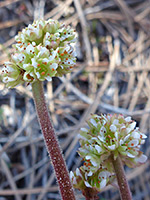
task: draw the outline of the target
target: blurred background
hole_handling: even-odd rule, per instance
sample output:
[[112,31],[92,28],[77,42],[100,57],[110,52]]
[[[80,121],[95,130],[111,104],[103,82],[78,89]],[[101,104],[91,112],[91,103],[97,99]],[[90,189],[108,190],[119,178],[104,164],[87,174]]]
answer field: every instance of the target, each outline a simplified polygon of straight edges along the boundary
[[[47,101],[52,120],[62,148],[69,170],[73,171],[82,164],[81,158],[78,156],[77,151],[79,144],[77,136],[81,127],[86,127],[85,121],[89,118],[91,113],[120,113],[126,116],[131,116],[137,123],[141,131],[148,136],[142,150],[149,158],[150,152],[150,139],[149,135],[150,129],[150,22],[150,0],[44,0],[6,0],[0,2],[0,69],[1,71],[3,62],[9,60],[13,50],[11,46],[14,42],[14,36],[23,28],[33,22],[35,14],[40,15],[44,14],[45,19],[53,18],[72,26],[77,30],[78,36],[78,40],[76,45],[77,59],[77,63],[72,73],[60,78],[53,78],[52,82],[44,82],[44,87]],[[36,115],[32,97],[31,86],[19,86],[15,89],[6,89],[4,85],[0,80],[0,200],[60,200],[57,184],[55,178],[43,140]],[[150,162],[148,157],[147,163],[135,169],[125,168],[133,196],[133,200],[150,200]],[[99,196],[101,200],[120,200],[118,190],[111,186],[107,186]],[[80,192],[76,191],[77,200],[85,200]],[[36,13],[37,6],[39,9]]]

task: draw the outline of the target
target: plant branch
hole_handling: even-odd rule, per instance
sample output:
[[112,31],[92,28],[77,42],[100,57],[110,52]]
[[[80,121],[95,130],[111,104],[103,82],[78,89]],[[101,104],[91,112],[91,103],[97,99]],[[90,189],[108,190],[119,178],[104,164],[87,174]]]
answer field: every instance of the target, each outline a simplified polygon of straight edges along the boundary
[[58,183],[61,195],[63,200],[75,200],[75,197],[74,193],[70,180],[68,171],[59,145],[56,134],[55,135],[54,129],[52,125],[50,117],[47,106],[45,100],[42,82],[38,81],[37,81],[32,84],[32,88],[35,105],[38,117],[38,118],[44,138],[48,153],[49,153],[55,172],[55,173]]

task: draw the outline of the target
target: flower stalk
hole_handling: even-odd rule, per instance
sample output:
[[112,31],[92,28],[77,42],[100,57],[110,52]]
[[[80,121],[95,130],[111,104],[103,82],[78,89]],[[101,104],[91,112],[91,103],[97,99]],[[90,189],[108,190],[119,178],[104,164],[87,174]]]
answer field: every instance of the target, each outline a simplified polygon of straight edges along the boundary
[[98,192],[92,188],[87,188],[89,187],[85,188],[82,192],[82,193],[84,196],[86,200],[99,200],[99,198],[97,194]]
[[[138,127],[136,127],[136,122],[132,120],[129,116],[125,118],[121,115],[114,114],[114,115],[109,114],[105,115],[101,114],[102,115],[93,115],[87,122],[88,125],[87,128],[81,128],[79,136],[79,141],[81,146],[78,151],[79,155],[83,158],[84,163],[79,169],[77,168],[74,172],[70,172],[70,177],[74,188],[80,189],[87,200],[89,199],[91,194],[94,195],[95,191],[99,192],[106,186],[114,181],[115,177],[117,177],[118,183],[120,190],[121,200],[131,200],[132,198],[131,194],[125,174],[123,164],[125,164],[129,167],[133,168],[138,166],[146,162],[147,156],[143,154],[140,150],[141,145],[144,144],[145,140],[147,137],[146,135],[140,132]],[[90,199],[93,199],[92,195]]]
[[119,155],[118,156],[115,161],[114,157],[112,157],[112,161],[113,165],[115,171],[118,184],[121,198],[123,200],[132,200],[132,197],[130,189],[128,183],[125,173],[123,166],[123,164]]
[[39,19],[34,21],[32,25],[30,24],[20,32],[18,34],[15,38],[16,42],[13,46],[15,50],[14,54],[11,55],[11,59],[9,62],[5,62],[2,71],[2,79],[8,88],[13,88],[21,84],[27,83],[27,85],[32,84],[33,95],[38,118],[44,138],[47,149],[53,164],[61,195],[63,200],[75,200],[74,192],[69,178],[69,174],[58,141],[51,122],[44,96],[44,93],[42,83],[39,81],[51,81],[53,77],[58,76],[62,76],[67,73],[71,72],[72,68],[75,66],[76,60],[75,53],[74,49],[72,45],[76,40],[76,31],[70,27],[55,20],[50,19],[46,21],[42,19]]
[[45,100],[42,82],[38,81],[37,81],[32,84],[32,88],[34,100],[38,118],[41,128],[44,138],[45,143],[53,165],[58,183],[62,199],[63,200],[69,200],[67,199],[75,200],[75,197],[70,180],[69,175],[64,159],[62,155],[61,149],[58,142],[57,137],[54,131],[51,121],[47,106]]

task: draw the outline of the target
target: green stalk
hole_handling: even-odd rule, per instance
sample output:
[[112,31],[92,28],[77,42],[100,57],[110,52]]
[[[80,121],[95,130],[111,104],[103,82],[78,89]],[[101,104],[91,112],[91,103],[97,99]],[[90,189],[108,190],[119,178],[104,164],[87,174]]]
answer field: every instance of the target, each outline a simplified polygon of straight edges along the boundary
[[120,194],[122,200],[132,200],[132,196],[130,190],[126,177],[125,172],[123,166],[123,164],[119,155],[118,156],[115,161],[113,157],[112,156],[112,161],[116,175],[118,183]]
[[62,199],[65,200],[75,200],[75,196],[74,193],[70,180],[68,171],[66,166],[65,161],[63,157],[61,149],[58,142],[57,137],[54,131],[51,121],[47,106],[45,100],[43,86],[41,81],[37,81],[32,84],[32,88],[34,100],[38,118],[41,128],[44,138],[48,153],[49,153],[55,172],[55,173],[58,183]]

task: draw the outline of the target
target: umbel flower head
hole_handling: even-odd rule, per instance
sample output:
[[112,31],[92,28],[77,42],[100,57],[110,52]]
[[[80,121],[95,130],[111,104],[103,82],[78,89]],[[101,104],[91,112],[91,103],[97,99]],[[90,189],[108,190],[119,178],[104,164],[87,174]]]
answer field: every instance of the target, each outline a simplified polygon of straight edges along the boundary
[[31,24],[16,36],[15,39],[17,43],[12,46],[16,49],[14,54],[11,57],[11,62],[5,62],[4,67],[2,70],[3,80],[7,87],[13,88],[14,87],[25,82],[32,83],[38,80],[42,81],[46,80],[51,81],[51,78],[55,76],[61,76],[71,71],[74,66],[76,62],[75,53],[72,45],[76,40],[76,35],[75,30],[70,28],[70,27],[60,23],[56,20],[51,19],[47,21],[41,20],[34,21],[32,25]]
[[[71,179],[75,188],[82,189],[85,187],[91,187],[95,189],[99,190],[106,186],[110,182],[112,181],[112,177],[114,177],[114,171],[113,166],[111,161],[112,157],[116,160],[117,156],[119,156],[124,164],[130,167],[135,167],[145,162],[147,158],[140,150],[141,145],[145,142],[146,135],[140,132],[138,127],[136,127],[136,122],[131,119],[131,117],[127,117],[125,118],[121,115],[116,114],[112,115],[108,114],[109,115],[102,115],[100,116],[96,115],[92,115],[91,119],[87,121],[88,125],[88,128],[81,128],[79,136],[79,140],[81,146],[78,151],[79,155],[84,159],[84,165],[78,170],[75,173],[71,172]],[[100,177],[102,173],[102,179]]]
[[86,169],[85,168],[84,166],[87,165],[86,167],[90,166],[89,165],[89,162],[87,163],[79,168],[78,167],[74,173],[71,170],[70,174],[70,178],[74,187],[75,188],[83,191],[87,188],[91,188],[98,192],[102,190],[103,188],[114,180],[114,173],[109,171],[108,169],[103,166],[101,166],[94,174],[91,170],[90,172],[90,168]]
[[126,165],[130,167],[134,167],[140,164],[145,162],[147,157],[143,154],[140,150],[141,145],[145,142],[146,135],[140,132],[138,127],[136,127],[136,122],[129,117],[124,118],[123,115],[115,115],[117,114],[112,115],[108,114],[109,115],[102,115],[100,116],[96,115],[92,115],[92,118],[87,122],[90,128],[82,128],[79,136],[80,140],[81,148],[79,148],[79,153],[81,157],[85,160],[89,160],[95,168],[95,170],[99,168],[99,165],[108,160],[111,155],[113,155],[115,160],[119,153],[122,159],[122,160]]

